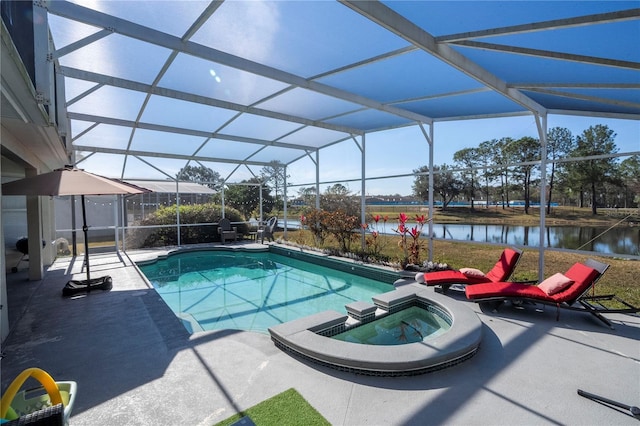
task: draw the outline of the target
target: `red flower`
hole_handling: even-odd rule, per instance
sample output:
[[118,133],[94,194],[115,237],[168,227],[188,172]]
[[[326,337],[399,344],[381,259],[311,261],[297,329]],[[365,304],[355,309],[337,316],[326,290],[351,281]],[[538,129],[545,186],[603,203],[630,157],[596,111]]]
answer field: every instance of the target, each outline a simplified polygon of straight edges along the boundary
[[361,225],[362,229],[366,230],[367,228],[368,230],[368,224],[366,223],[362,223]]
[[409,230],[409,234],[415,239],[416,239],[419,237],[420,233],[417,227],[413,227]]
[[388,221],[388,217],[386,214],[383,218],[383,221],[386,223]]
[[426,219],[424,215],[416,215],[416,222],[419,224],[423,225],[425,223]]
[[373,220],[377,223],[378,223],[381,217],[379,216],[381,215],[375,215],[373,218]]
[[301,223],[304,223],[306,221],[306,217],[303,215],[301,215],[300,218]]
[[406,232],[407,232],[407,228],[402,222],[398,227],[397,232],[403,234]]
[[372,234],[374,238],[377,237],[378,237],[379,233],[378,235],[378,231],[373,231]]
[[408,218],[406,214],[404,213],[400,213],[399,216],[398,220],[400,223],[401,224],[405,224]]

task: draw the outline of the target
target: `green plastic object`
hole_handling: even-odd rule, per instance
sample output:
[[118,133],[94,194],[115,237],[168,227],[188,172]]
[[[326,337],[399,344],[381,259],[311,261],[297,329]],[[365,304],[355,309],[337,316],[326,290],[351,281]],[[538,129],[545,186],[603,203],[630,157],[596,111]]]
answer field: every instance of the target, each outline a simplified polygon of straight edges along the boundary
[[[17,416],[21,416],[33,413],[51,406],[51,401],[49,396],[43,387],[32,388],[34,389],[23,390],[17,393],[11,402],[11,408]],[[55,381],[58,387],[61,395],[64,408],[64,423],[68,425],[70,415],[72,411],[77,391],[77,384],[73,381]]]

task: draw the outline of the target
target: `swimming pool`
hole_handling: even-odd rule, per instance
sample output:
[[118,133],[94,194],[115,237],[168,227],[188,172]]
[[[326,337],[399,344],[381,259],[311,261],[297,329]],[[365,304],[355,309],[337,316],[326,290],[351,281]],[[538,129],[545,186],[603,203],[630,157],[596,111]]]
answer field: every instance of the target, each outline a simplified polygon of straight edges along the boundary
[[345,305],[355,301],[371,299],[372,296],[392,290],[393,285],[269,252],[227,251],[191,251],[175,253],[149,264],[139,264],[138,266],[165,302],[182,321],[189,332],[224,329],[238,329],[266,333],[269,327],[329,309],[345,312]]

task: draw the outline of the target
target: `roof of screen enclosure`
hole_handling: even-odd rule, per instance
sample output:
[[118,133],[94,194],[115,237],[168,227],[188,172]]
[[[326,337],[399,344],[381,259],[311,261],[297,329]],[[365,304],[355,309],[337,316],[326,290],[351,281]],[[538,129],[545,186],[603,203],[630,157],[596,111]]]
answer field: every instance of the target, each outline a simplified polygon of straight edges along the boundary
[[103,158],[114,165],[114,177],[136,179],[140,167],[155,169],[162,180],[166,162],[178,162],[176,170],[189,163],[227,171],[221,175],[230,179],[237,168],[246,166],[256,171],[275,159],[287,165],[324,147],[370,132],[437,121],[549,113],[640,119],[640,11],[638,2],[593,1],[443,2],[280,1],[272,2],[242,1],[210,2],[190,1],[90,2],[90,8],[63,0],[46,3],[59,73],[64,75],[74,149],[85,157]]

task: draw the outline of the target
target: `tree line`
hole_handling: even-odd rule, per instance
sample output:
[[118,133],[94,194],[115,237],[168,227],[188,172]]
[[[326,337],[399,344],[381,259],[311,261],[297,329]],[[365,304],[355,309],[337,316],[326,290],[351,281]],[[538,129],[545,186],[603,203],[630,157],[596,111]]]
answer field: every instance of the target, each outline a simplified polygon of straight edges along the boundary
[[[567,205],[575,200],[578,207],[590,206],[593,214],[597,214],[597,207],[637,207],[640,202],[640,156],[633,155],[620,162],[615,141],[616,133],[605,125],[594,125],[575,137],[568,128],[557,127],[550,129],[546,136],[547,169],[546,182],[547,200],[546,211],[550,213],[552,201]],[[444,210],[453,201],[461,198],[470,203],[471,209],[475,209],[475,202],[480,196],[486,208],[491,204],[501,205],[506,209],[515,198],[524,200],[524,211],[528,215],[532,201],[540,200],[540,163],[542,148],[540,140],[529,136],[518,139],[507,137],[482,142],[476,147],[465,148],[454,153],[453,164],[434,165],[434,198],[440,200]],[[416,175],[412,188],[414,196],[425,201],[429,198],[429,166],[423,166],[413,171]]]
[[[256,214],[260,206],[260,199],[262,199],[263,212],[270,213],[275,206],[281,206],[283,202],[283,190],[285,182],[290,176],[286,174],[284,165],[278,161],[273,161],[261,169],[259,175],[228,186],[224,192],[224,204],[239,210],[246,219]],[[214,190],[216,194],[212,195],[211,202],[220,204],[222,200],[222,191],[225,181],[217,171],[202,165],[193,166],[189,164],[180,170],[176,176],[179,181],[188,181],[202,184]],[[271,194],[273,189],[275,196]]]

